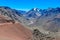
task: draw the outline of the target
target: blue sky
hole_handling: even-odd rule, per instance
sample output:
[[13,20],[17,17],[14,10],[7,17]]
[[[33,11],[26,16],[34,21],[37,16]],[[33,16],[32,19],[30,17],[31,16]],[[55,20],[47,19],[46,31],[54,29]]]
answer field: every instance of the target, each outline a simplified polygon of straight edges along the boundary
[[55,8],[56,7],[60,7],[60,0],[0,0],[0,6],[8,6],[14,9],[15,9],[28,10],[34,8],[47,9],[45,8],[51,7]]

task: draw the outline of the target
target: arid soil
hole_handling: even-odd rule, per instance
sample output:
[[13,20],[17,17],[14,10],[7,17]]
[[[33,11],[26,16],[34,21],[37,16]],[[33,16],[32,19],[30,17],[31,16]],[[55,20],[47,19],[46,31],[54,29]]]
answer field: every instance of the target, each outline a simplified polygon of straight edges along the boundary
[[23,26],[19,23],[14,21],[15,20],[11,20],[5,19],[6,17],[2,15],[0,15],[0,40],[31,40],[31,36],[32,36],[31,30],[28,29]]
[[21,24],[17,23],[14,24],[10,23],[3,23],[1,24],[0,22],[0,40],[31,40],[31,38],[32,34],[30,30],[22,26]]

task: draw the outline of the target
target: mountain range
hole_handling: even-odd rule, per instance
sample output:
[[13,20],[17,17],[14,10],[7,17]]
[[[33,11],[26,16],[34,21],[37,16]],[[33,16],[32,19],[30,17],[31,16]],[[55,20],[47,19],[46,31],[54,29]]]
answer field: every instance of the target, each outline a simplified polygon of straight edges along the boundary
[[59,26],[60,22],[60,8],[59,7],[55,8],[41,9],[37,8],[33,8],[27,12],[26,11],[13,9],[9,7],[4,6],[0,6],[0,15],[2,15],[6,17],[6,19],[11,20],[13,20],[19,22],[23,25],[31,27],[36,27],[41,28],[41,27],[46,30],[48,30],[54,32],[58,32],[60,28],[60,24]]

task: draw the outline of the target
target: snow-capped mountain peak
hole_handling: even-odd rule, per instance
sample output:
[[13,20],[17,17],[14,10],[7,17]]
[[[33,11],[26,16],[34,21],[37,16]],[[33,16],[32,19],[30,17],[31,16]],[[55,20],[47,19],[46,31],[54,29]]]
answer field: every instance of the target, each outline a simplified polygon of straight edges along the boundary
[[36,10],[36,8],[33,9]]
[[26,13],[26,17],[33,18],[37,18],[41,16],[41,13],[39,9],[38,8],[34,8],[32,9]]
[[34,11],[39,11],[39,9],[38,8],[34,8],[33,7]]

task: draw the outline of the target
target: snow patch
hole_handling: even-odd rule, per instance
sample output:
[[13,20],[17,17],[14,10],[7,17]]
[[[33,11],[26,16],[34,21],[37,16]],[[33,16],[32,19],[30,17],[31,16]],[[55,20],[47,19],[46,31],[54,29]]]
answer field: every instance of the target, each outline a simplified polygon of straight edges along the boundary
[[34,23],[33,21],[29,21],[31,22],[27,25],[30,25]]
[[36,11],[36,8],[33,9]]
[[41,14],[40,13],[36,13],[37,16],[41,16]]

